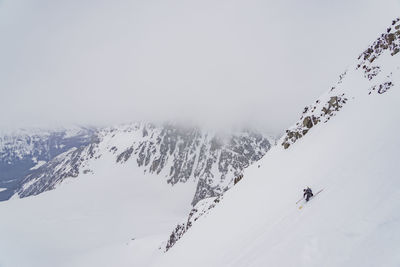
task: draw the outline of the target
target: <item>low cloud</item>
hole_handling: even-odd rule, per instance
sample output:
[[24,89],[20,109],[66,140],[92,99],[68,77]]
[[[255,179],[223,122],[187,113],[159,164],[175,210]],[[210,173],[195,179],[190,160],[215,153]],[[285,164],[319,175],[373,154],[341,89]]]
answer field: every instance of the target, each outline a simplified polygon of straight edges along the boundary
[[18,127],[39,124],[107,124],[141,120],[186,120],[220,126],[251,124],[275,133],[279,132],[296,120],[303,108],[331,86],[342,72],[374,38],[378,36],[399,12],[399,0],[378,1],[319,1],[315,0],[297,1],[215,1],[160,1],[97,1],[3,0],[0,4],[0,30],[2,37],[0,44],[0,127]]

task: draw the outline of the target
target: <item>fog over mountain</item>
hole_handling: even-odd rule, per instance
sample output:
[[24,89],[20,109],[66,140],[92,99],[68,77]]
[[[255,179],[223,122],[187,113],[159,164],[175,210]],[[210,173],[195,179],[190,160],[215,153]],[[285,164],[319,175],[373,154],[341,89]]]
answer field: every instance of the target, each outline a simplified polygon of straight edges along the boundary
[[199,122],[221,127],[246,123],[275,132],[280,132],[296,120],[298,112],[336,81],[344,66],[371,41],[374,33],[379,34],[391,18],[399,14],[399,0],[376,1],[368,0],[343,1],[270,1],[245,0],[229,1],[126,1],[99,1],[1,0],[0,5],[0,113],[0,128],[7,128],[41,124],[64,125],[68,123],[91,124],[106,124],[140,120],[178,120]]

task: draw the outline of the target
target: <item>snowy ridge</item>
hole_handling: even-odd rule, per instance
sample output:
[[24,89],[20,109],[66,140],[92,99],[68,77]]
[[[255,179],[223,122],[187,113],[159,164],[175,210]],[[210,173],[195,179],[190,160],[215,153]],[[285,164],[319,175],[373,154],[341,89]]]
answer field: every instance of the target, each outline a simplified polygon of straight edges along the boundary
[[65,153],[44,165],[25,178],[17,193],[20,197],[35,195],[55,188],[60,182],[69,177],[76,177],[80,172],[89,173],[96,172],[86,167],[94,160],[106,154],[112,155],[116,164],[133,164],[142,169],[145,174],[156,174],[165,178],[169,184],[185,183],[190,179],[197,182],[197,188],[192,202],[194,206],[199,200],[209,197],[219,196],[233,185],[233,180],[242,173],[243,169],[263,157],[270,148],[271,144],[267,137],[255,132],[245,131],[232,134],[221,134],[204,132],[199,129],[166,124],[159,126],[148,123],[137,123],[108,128],[99,131],[96,141],[85,147]]
[[313,104],[305,107],[302,115],[298,122],[292,127],[288,129],[280,142],[282,146],[286,149],[309,132],[312,127],[322,122],[326,124],[347,102],[358,94],[356,88],[350,90],[342,84],[346,79],[346,75],[352,76],[349,80],[358,79],[357,83],[361,84],[361,87],[366,88],[364,92],[370,94],[373,92],[380,94],[384,93],[394,85],[393,74],[395,70],[387,58],[397,55],[400,50],[400,19],[398,18],[392,21],[392,25],[371,45],[358,57],[357,62],[342,74],[340,75],[339,80],[335,86]]

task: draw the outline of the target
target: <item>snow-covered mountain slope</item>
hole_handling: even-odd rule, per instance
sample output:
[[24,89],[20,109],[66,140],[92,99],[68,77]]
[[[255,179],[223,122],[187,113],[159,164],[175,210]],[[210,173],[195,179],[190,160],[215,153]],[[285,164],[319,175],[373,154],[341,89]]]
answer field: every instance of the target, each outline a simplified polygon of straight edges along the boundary
[[[143,170],[132,164],[115,164],[115,155],[106,153],[99,159],[91,162],[90,168],[95,171],[95,175],[79,173],[76,179],[67,179],[55,190],[51,190],[39,195],[20,199],[12,199],[0,203],[0,267],[58,267],[116,266],[120,267],[143,266],[141,259],[150,259],[154,250],[162,241],[164,237],[182,217],[190,211],[192,198],[197,185],[191,180],[186,183],[179,183],[171,187],[164,178],[155,174],[143,175]],[[137,247],[137,243],[146,245]]]
[[82,127],[72,127],[63,129],[38,129],[34,128],[0,132],[0,188],[5,189],[0,192],[0,201],[5,200],[12,196],[21,179],[58,155],[74,147],[78,148],[89,144],[95,133],[95,129]]
[[190,179],[197,181],[197,188],[192,201],[193,206],[201,199],[220,195],[233,185],[233,179],[241,174],[242,170],[265,155],[272,145],[266,136],[250,131],[245,131],[227,135],[205,132],[197,128],[187,128],[165,124],[161,126],[145,123],[138,123],[109,128],[99,131],[97,139],[88,145],[77,149],[73,149],[58,156],[25,177],[17,191],[18,197],[25,197],[39,194],[45,191],[51,190],[67,178],[76,177],[81,173],[95,176],[97,171],[90,167],[92,163],[105,155],[110,154],[114,165],[133,165],[142,170],[143,174],[150,173],[162,176],[169,184],[173,185],[186,182]]
[[110,128],[101,130],[94,141],[86,146],[65,152],[37,169],[27,177],[18,193],[22,198],[15,197],[0,204],[0,266],[4,267],[103,266],[147,266],[159,251],[159,247],[176,224],[192,210],[192,201],[210,195],[219,194],[231,186],[232,180],[242,169],[263,156],[270,147],[268,139],[262,135],[247,131],[225,136],[203,132],[194,128],[181,128],[170,125],[158,126],[140,123]]
[[[291,127],[282,138],[279,146],[274,147],[266,156],[257,163],[260,167],[252,165],[244,171],[244,179],[225,194],[222,200],[205,216],[201,216],[181,238],[165,253],[160,252],[154,266],[400,266],[400,168],[399,161],[400,141],[397,134],[400,129],[400,63],[398,50],[400,42],[400,21],[396,18],[389,29],[376,40],[341,77],[337,85],[312,105],[307,107],[298,123]],[[302,189],[309,186],[315,191],[324,190],[309,202],[296,203],[302,196]]]

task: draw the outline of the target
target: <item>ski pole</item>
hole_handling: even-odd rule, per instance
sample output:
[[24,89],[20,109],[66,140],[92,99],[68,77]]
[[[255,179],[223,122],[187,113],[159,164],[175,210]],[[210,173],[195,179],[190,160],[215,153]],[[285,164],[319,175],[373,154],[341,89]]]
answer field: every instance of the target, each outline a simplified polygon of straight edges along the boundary
[[301,199],[296,202],[297,205],[301,200],[305,199],[304,198],[303,196]]

